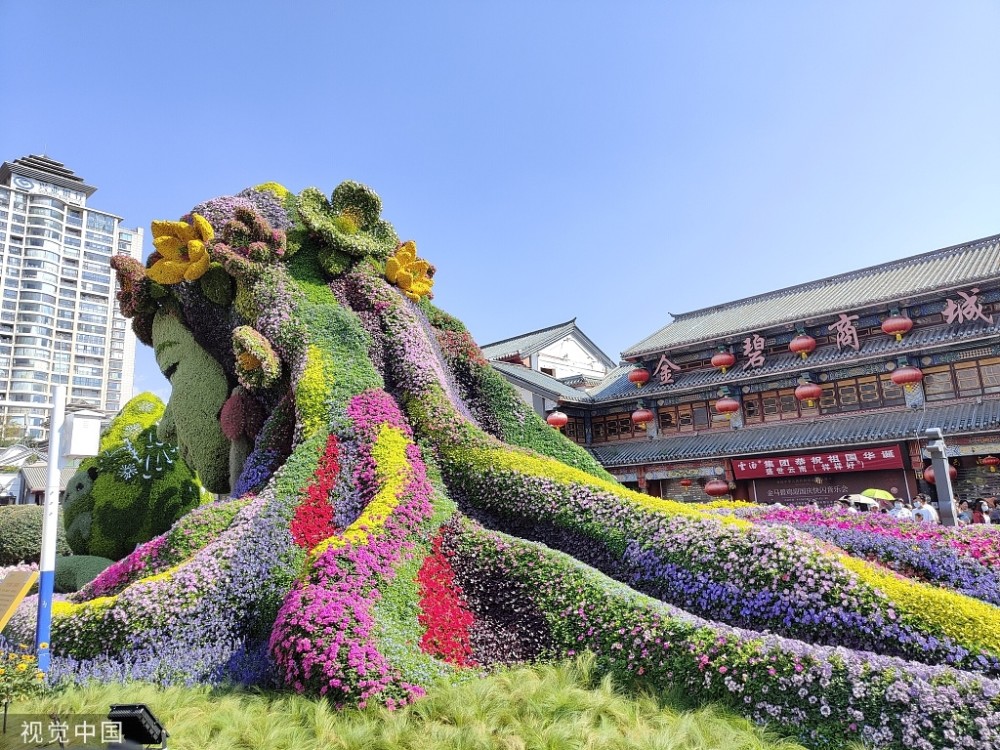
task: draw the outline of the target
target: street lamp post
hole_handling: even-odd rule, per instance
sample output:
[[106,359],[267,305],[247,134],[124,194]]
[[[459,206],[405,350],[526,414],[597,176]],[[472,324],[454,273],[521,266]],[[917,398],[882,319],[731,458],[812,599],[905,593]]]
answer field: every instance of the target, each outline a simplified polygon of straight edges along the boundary
[[35,647],[39,670],[48,672],[51,657],[49,649],[54,581],[61,471],[60,462],[60,442],[65,414],[66,387],[61,384],[52,387],[53,401],[49,429],[47,479],[44,507],[41,552],[39,570],[39,597]]
[[929,439],[927,450],[931,460],[931,467],[934,471],[935,487],[939,505],[938,512],[942,524],[948,526],[958,526],[955,510],[951,480],[949,473],[949,466],[946,453],[946,446],[941,428],[927,428],[924,433]]

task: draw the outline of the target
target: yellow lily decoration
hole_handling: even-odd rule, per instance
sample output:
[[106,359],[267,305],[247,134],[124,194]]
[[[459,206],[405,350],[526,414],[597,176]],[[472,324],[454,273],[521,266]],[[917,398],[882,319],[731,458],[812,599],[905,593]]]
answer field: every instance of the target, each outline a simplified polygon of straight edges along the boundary
[[420,297],[428,295],[433,285],[433,267],[425,260],[417,258],[415,242],[407,241],[398,246],[394,255],[389,257],[386,263],[386,270],[385,274],[388,281],[395,284],[413,301],[419,301]]
[[214,238],[214,232],[208,220],[196,213],[192,215],[193,224],[182,221],[153,221],[151,225],[154,246],[161,257],[146,272],[150,279],[164,285],[177,284],[184,280],[193,281],[204,275],[209,268],[210,260],[206,244]]

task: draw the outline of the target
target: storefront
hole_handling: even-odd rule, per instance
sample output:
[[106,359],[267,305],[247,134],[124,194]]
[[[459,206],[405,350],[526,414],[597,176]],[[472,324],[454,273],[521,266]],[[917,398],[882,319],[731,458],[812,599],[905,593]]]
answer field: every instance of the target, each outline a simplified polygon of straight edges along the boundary
[[746,488],[749,499],[761,503],[780,503],[784,505],[805,505],[815,502],[827,506],[844,494],[859,493],[866,489],[876,488],[909,500],[916,492],[915,483],[909,480],[905,462],[906,452],[901,445],[887,445],[848,451],[733,459],[732,467],[734,479]]

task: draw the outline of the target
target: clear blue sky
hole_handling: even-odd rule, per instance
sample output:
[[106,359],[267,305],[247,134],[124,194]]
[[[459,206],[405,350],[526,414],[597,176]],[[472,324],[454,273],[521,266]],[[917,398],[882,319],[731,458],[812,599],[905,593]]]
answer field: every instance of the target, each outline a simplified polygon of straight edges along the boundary
[[[1000,232],[1000,57],[995,50],[1000,8],[996,2],[601,2],[94,2],[0,1],[0,102],[0,160],[45,152],[99,188],[90,205],[120,214],[131,227],[181,215],[201,200],[273,179],[296,191],[312,184],[328,192],[344,178],[366,182],[382,194],[386,217],[438,267],[435,302],[464,320],[481,344],[573,318],[612,358],[668,322],[668,311],[686,311]],[[165,392],[167,386],[144,348],[137,362],[137,386]]]

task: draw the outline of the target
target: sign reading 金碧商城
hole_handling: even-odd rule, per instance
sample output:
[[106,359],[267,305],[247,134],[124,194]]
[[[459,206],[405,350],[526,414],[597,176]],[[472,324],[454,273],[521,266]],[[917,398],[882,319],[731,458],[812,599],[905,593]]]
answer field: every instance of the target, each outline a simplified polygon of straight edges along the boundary
[[877,448],[865,448],[852,451],[767,458],[737,459],[732,460],[734,478],[739,479],[747,479],[782,476],[808,475],[903,468],[903,457],[898,446]]
[[7,574],[0,583],[0,631],[2,631],[20,603],[34,584],[38,577],[37,571],[15,571]]

